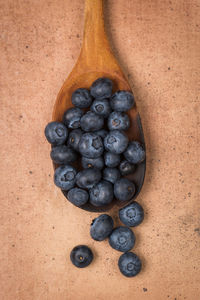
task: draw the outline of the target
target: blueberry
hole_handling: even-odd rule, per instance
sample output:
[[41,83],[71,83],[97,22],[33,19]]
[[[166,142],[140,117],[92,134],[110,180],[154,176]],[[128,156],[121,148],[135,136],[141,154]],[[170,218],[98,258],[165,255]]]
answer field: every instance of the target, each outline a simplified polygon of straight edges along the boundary
[[85,131],[87,132],[92,131],[96,131],[100,129],[104,126],[104,121],[103,117],[94,113],[95,112],[88,111],[87,113],[83,115],[80,121],[81,128]]
[[133,182],[132,182],[126,178],[121,178],[115,182],[114,187],[114,194],[117,199],[121,201],[129,201],[134,196],[135,192],[135,186]]
[[79,108],[86,108],[90,106],[92,102],[92,98],[90,94],[89,90],[88,90],[84,88],[79,88],[73,92],[71,100],[73,105]]
[[60,145],[64,143],[66,140],[68,135],[68,131],[66,127],[63,123],[59,122],[52,122],[48,123],[45,129],[45,134],[46,138],[50,144],[51,143],[54,146]]
[[135,165],[134,165],[130,163],[126,160],[124,160],[120,163],[119,168],[120,171],[122,176],[125,176],[129,174],[134,173],[135,169]]
[[101,156],[97,158],[89,158],[82,156],[82,166],[84,169],[91,168],[103,169],[104,165],[104,161],[102,157],[103,156]]
[[111,130],[108,135],[105,137],[104,141],[104,145],[107,151],[114,152],[112,153],[120,154],[125,151],[126,147],[127,149],[128,142],[128,138],[122,131],[116,130]]
[[63,190],[68,190],[74,187],[76,179],[76,174],[77,172],[75,168],[69,165],[65,165],[57,168],[54,175],[54,183]]
[[90,106],[90,110],[97,114],[98,115],[103,116],[101,117],[107,118],[111,112],[111,107],[109,101],[106,99],[98,99],[94,100],[91,107]]
[[79,152],[80,152],[82,156],[84,156],[88,158],[96,158],[102,155],[104,150],[102,139],[97,135],[93,133],[87,133],[83,134],[79,143]]
[[72,107],[65,111],[64,115],[63,116],[63,123],[69,128],[76,129],[80,127],[80,120],[83,114],[83,112],[80,108],[74,107]]
[[107,78],[99,78],[95,81],[94,81],[90,89],[90,92],[93,97],[97,99],[102,99],[111,97],[112,93],[112,85],[113,85],[111,80]]
[[130,227],[133,227],[138,225],[143,221],[144,217],[144,213],[143,208],[135,201],[130,204],[119,210],[119,217],[121,221],[121,222]]
[[128,115],[126,113],[118,112],[115,111],[111,113],[108,118],[108,126],[109,130],[116,130],[114,129],[123,130],[127,130],[130,126],[130,121]]
[[108,181],[114,184],[120,177],[120,173],[118,169],[116,168],[105,168],[103,171],[103,179]]
[[118,91],[112,95],[111,100],[111,105],[112,109],[119,112],[123,112],[127,111],[132,108],[135,102],[133,95],[133,94],[127,91]]
[[74,150],[79,151],[79,144],[81,137],[83,133],[84,132],[80,129],[75,129],[71,131],[68,138],[68,145],[72,147]]
[[86,169],[79,172],[76,177],[76,184],[81,188],[89,189],[95,186],[101,179],[101,174],[100,170],[99,170],[95,168],[88,168],[90,169]]
[[143,147],[139,142],[135,141],[131,141],[128,146],[125,152],[124,153],[125,158],[131,163],[136,164],[141,163],[145,158],[145,151]]
[[84,245],[80,245],[73,248],[70,254],[70,257],[71,261],[76,267],[81,268],[87,267],[92,261],[93,259],[93,254],[90,248]]
[[108,132],[107,130],[103,129],[99,130],[94,132],[94,133],[101,137],[103,139],[107,136]]
[[114,224],[113,220],[110,216],[106,214],[102,214],[93,220],[90,229],[90,234],[93,239],[97,241],[101,241],[106,239],[111,233],[113,229]]
[[121,155],[110,152],[105,152],[104,157],[105,165],[108,167],[117,167],[119,165],[120,161],[120,156]]
[[72,203],[77,206],[81,206],[85,204],[88,200],[89,199],[89,195],[88,192],[80,188],[74,188],[70,190],[69,190],[67,194],[67,199]]
[[50,154],[51,158],[54,162],[54,163],[59,164],[66,164],[72,162],[73,162],[77,159],[77,155],[75,151],[71,148],[69,146],[63,145],[58,145],[60,146],[53,147],[53,148]]
[[119,226],[113,230],[109,238],[109,242],[110,246],[116,250],[123,252],[125,252],[130,251],[133,247],[135,243],[135,236],[131,229],[127,227],[123,226]]
[[131,252],[127,252],[127,253],[122,254],[119,259],[118,264],[120,270],[122,274],[126,276],[127,277],[133,277],[137,275],[141,270],[142,265],[140,260],[139,257],[135,254]]
[[113,198],[113,187],[111,183],[107,181],[101,181],[93,187],[89,192],[90,196],[90,203],[94,205],[95,206],[101,206],[106,205],[112,202]]

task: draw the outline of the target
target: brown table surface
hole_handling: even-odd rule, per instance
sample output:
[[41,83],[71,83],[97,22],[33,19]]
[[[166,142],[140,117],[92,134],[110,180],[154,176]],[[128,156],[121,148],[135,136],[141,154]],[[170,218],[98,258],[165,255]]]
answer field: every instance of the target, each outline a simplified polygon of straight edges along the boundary
[[[45,140],[43,132],[46,123],[51,120],[52,108],[59,89],[75,63],[78,56],[82,40],[83,16],[84,0],[52,0],[1,0],[1,94],[0,120],[1,124],[0,138],[1,156],[1,281],[0,299],[5,300],[101,300],[105,299],[192,300],[200,300],[200,230],[199,171],[198,125],[199,119],[200,15],[200,2],[196,0],[155,1],[115,0],[106,1],[105,14],[107,29],[113,49],[131,83],[142,119],[147,149],[147,172],[144,186],[138,200],[145,208],[145,219],[143,224],[134,230],[137,240],[134,252],[140,256],[143,262],[143,270],[137,277],[129,279],[122,276],[119,272],[117,262],[120,254],[109,247],[107,240],[99,243],[92,240],[89,235],[89,227],[92,220],[97,215],[80,210],[67,202],[60,191],[53,184],[53,171],[49,156],[50,147]],[[77,244],[87,244],[94,250],[95,260],[88,268],[80,270],[72,266],[69,257],[70,250]],[[111,216],[117,215],[117,209],[112,209]]]

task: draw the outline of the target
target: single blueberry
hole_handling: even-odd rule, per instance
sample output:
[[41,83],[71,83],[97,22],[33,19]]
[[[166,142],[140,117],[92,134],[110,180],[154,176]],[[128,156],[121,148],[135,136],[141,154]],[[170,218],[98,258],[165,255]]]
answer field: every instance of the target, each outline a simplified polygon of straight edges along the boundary
[[142,266],[141,262],[138,256],[135,254],[131,252],[127,252],[127,253],[122,254],[119,259],[118,263],[119,269],[124,276],[129,277],[133,277],[137,275],[141,270]]
[[123,112],[127,111],[132,108],[135,103],[135,101],[132,93],[129,93],[131,92],[120,90],[122,91],[118,91],[112,95],[111,100],[111,105],[112,109],[119,112]]
[[76,152],[70,147],[65,145],[58,145],[60,146],[53,147],[51,153],[50,152],[51,159],[55,162],[53,163],[60,164],[66,164],[72,162],[73,162],[78,159],[76,158],[78,157]]
[[102,155],[104,150],[102,139],[97,135],[93,133],[86,133],[82,135],[82,136],[79,143],[79,152],[80,152],[82,156],[84,156],[88,158],[96,158]]
[[71,131],[68,138],[68,142],[67,142],[69,146],[71,146],[74,150],[79,151],[79,144],[81,137],[83,133],[84,132],[80,129],[75,129]]
[[97,99],[95,100],[94,100],[90,108],[90,110],[97,114],[98,115],[103,116],[101,117],[107,118],[111,112],[111,107],[109,101],[106,99]]
[[103,173],[103,179],[108,181],[114,184],[120,177],[120,173],[118,169],[116,168],[104,168]]
[[69,128],[76,129],[80,127],[80,121],[83,114],[83,112],[80,108],[74,107],[72,107],[65,111],[65,112],[63,116],[63,123]]
[[118,112],[115,111],[111,113],[108,118],[108,126],[109,130],[116,130],[114,129],[123,130],[127,130],[130,126],[130,122],[129,117],[126,113]]
[[94,133],[101,137],[103,139],[107,136],[108,132],[107,130],[103,129],[99,130],[94,132]]
[[52,122],[48,123],[45,129],[45,134],[46,138],[50,144],[51,143],[54,146],[61,145],[62,143],[63,145],[66,140],[68,135],[68,131],[66,127],[63,123],[59,122]]
[[88,111],[87,113],[83,115],[80,121],[80,125],[82,129],[83,130],[87,132],[92,131],[96,131],[100,129],[104,126],[104,118],[101,116],[94,113],[95,112]]
[[95,206],[103,206],[108,204],[112,202],[113,198],[113,187],[111,183],[107,181],[102,180],[91,189],[90,190],[89,192],[90,196],[90,203]]
[[135,192],[135,186],[133,182],[132,182],[126,178],[121,178],[115,182],[114,187],[114,194],[117,199],[121,201],[129,201],[134,196]]
[[71,261],[76,267],[81,268],[87,267],[92,261],[93,259],[93,254],[91,250],[88,246],[82,245],[80,245],[73,248],[70,254],[70,257]]
[[113,230],[109,238],[109,242],[110,246],[116,250],[123,252],[125,252],[130,251],[133,247],[135,243],[135,236],[131,229],[127,227],[123,226],[119,226]]
[[120,171],[122,176],[125,176],[129,174],[134,173],[135,170],[135,166],[136,165],[132,164],[126,160],[124,160],[120,163],[119,168]]
[[70,202],[79,207],[80,206],[84,205],[88,200],[89,199],[89,195],[88,192],[80,188],[74,188],[70,190],[69,190],[67,194],[67,198]]
[[110,216],[106,214],[102,214],[93,220],[90,229],[90,234],[93,239],[97,241],[101,241],[106,239],[111,233],[113,229],[114,224],[113,220]]
[[90,169],[86,169],[79,172],[76,177],[76,184],[81,188],[90,189],[96,185],[101,179],[101,174],[100,170],[99,170],[95,168],[88,168]]
[[112,87],[113,85],[111,80],[107,78],[98,78],[98,79],[94,81],[90,89],[90,92],[93,97],[97,99],[102,99],[111,97],[112,93]]
[[125,152],[124,153],[125,158],[131,163],[136,164],[140,163],[145,160],[145,151],[143,146],[137,141],[131,141],[128,146]]
[[105,165],[108,167],[117,167],[119,165],[120,161],[120,159],[121,159],[119,154],[111,153],[113,152],[105,152],[104,157]]
[[138,225],[143,221],[144,217],[144,213],[143,209],[140,204],[139,204],[135,201],[130,204],[124,207],[119,210],[119,217],[121,221],[121,222],[130,227],[133,227]]
[[108,135],[105,137],[104,141],[104,145],[107,151],[109,151],[113,153],[120,154],[125,151],[126,147],[127,149],[128,142],[128,138],[122,131],[118,130],[111,130]]
[[91,168],[103,169],[104,165],[104,161],[102,156],[95,158],[89,158],[82,156],[82,166],[84,169]]
[[76,179],[76,176],[77,172],[75,168],[69,165],[64,165],[59,167],[55,170],[54,177],[54,183],[63,190],[68,190],[74,187]]
[[84,88],[79,88],[73,92],[71,100],[73,105],[79,108],[87,108],[91,105],[92,101],[92,98],[90,94],[89,90],[88,90]]

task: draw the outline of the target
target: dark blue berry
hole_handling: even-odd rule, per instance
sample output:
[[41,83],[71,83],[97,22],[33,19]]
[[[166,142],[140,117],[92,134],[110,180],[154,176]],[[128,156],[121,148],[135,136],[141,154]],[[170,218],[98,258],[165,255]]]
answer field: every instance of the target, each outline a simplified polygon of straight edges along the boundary
[[104,157],[105,165],[108,167],[117,167],[119,165],[120,161],[120,156],[121,155],[110,152],[105,152]]
[[63,116],[63,123],[69,128],[76,129],[80,127],[80,120],[83,114],[83,111],[79,108],[75,107],[71,107],[73,108],[70,108],[66,111],[65,112]]
[[73,92],[71,100],[73,105],[80,108],[86,108],[90,106],[92,102],[92,98],[90,94],[89,90],[88,90],[84,88],[79,88]]
[[120,163],[119,168],[120,172],[122,176],[125,176],[129,174],[134,173],[135,169],[135,165],[133,164],[132,164],[126,160],[124,160]]
[[61,145],[59,146],[53,147],[51,152],[50,155],[52,160],[57,164],[65,164],[76,161],[77,159],[77,153],[70,147],[65,145]]
[[138,225],[143,221],[144,217],[144,212],[142,207],[136,202],[132,202],[132,203],[119,210],[119,217],[121,221],[121,222],[130,227],[133,227]]
[[99,130],[94,132],[94,133],[101,137],[103,139],[107,136],[108,132],[107,130],[103,129]]
[[76,177],[76,184],[81,188],[90,189],[96,185],[101,179],[101,174],[100,170],[99,170],[95,168],[88,168],[90,169],[86,169],[79,172]]
[[102,157],[103,156],[101,156],[97,158],[89,158],[82,156],[82,166],[84,169],[91,168],[103,169],[104,165],[104,161]]
[[131,141],[128,146],[125,152],[124,153],[125,158],[131,163],[136,164],[141,163],[145,158],[145,151],[143,146],[137,141]]
[[138,256],[135,254],[131,252],[127,252],[127,253],[122,254],[119,259],[118,263],[119,269],[124,276],[129,277],[133,277],[137,275],[141,270],[142,265],[140,260]]
[[133,182],[132,182],[126,178],[121,178],[115,182],[114,187],[114,194],[117,199],[121,201],[129,201],[134,196],[135,192],[135,186]]
[[93,220],[90,229],[90,234],[93,239],[97,241],[101,241],[106,239],[111,233],[113,229],[114,224],[113,220],[110,216],[106,214],[102,214]]
[[109,151],[113,153],[120,154],[125,151],[126,147],[127,149],[128,142],[128,138],[122,131],[116,130],[111,130],[108,135],[105,137],[104,141],[104,145],[107,151]]
[[112,93],[112,81],[110,79],[106,78],[99,78],[95,81],[94,81],[90,89],[90,92],[93,97],[97,99],[102,99],[111,97]]
[[88,111],[87,113],[83,115],[80,121],[80,125],[83,130],[87,132],[92,131],[96,131],[100,129],[104,126],[104,118],[101,116],[94,113],[95,112]]
[[79,207],[80,206],[84,205],[88,200],[89,199],[89,195],[88,192],[80,188],[74,188],[70,190],[69,190],[67,194],[67,198],[70,202]]
[[130,126],[130,121],[128,115],[126,113],[118,112],[115,111],[111,113],[108,118],[108,126],[109,130],[116,130],[114,129],[123,130],[127,130]]
[[102,139],[97,135],[93,133],[87,133],[83,134],[79,143],[79,152],[80,152],[82,156],[84,156],[88,158],[96,158],[102,155],[104,150]]
[[104,168],[103,173],[103,179],[108,181],[114,184],[120,177],[120,173],[118,169],[116,168]]
[[127,227],[123,226],[119,226],[113,230],[109,238],[109,242],[110,246],[116,250],[123,252],[125,252],[130,251],[133,247],[135,243],[135,236],[131,229]]
[[66,127],[63,123],[59,122],[52,122],[48,123],[45,129],[45,134],[46,138],[50,144],[51,143],[54,146],[61,145],[62,143],[63,145],[66,140],[68,135],[68,131]]
[[133,94],[127,91],[118,91],[112,95],[111,100],[111,105],[112,109],[119,112],[123,112],[127,111],[132,108],[135,102],[134,99]]
[[90,108],[90,110],[99,115],[105,118],[107,118],[111,112],[111,107],[109,101],[106,99],[97,99],[95,100],[94,100]]
[[108,204],[112,202],[113,198],[113,187],[111,183],[107,181],[101,181],[93,187],[89,192],[90,196],[90,203],[94,205],[95,206],[103,206]]
[[92,261],[93,259],[93,254],[90,248],[84,245],[80,245],[73,248],[70,254],[70,257],[71,261],[76,267],[81,268],[87,267]]
[[68,190],[74,187],[76,179],[76,174],[77,172],[75,168],[69,165],[65,165],[57,168],[54,175],[54,183],[63,190]]
[[72,147],[74,150],[79,151],[79,144],[81,137],[83,133],[84,132],[80,129],[75,129],[71,131],[68,138],[68,145]]

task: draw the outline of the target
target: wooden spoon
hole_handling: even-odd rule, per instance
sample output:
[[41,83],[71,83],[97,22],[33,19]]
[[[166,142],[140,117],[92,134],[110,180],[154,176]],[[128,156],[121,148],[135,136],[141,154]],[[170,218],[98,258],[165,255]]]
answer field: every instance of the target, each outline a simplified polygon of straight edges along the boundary
[[[81,51],[77,62],[72,71],[64,83],[57,97],[53,111],[53,121],[61,121],[63,114],[68,108],[72,107],[71,96],[73,91],[79,88],[90,88],[93,81],[100,77],[108,77],[113,81],[114,85],[113,91],[122,90],[126,90],[131,91],[130,86],[117,61],[112,53],[104,28],[103,7],[103,0],[85,0],[85,20],[83,42]],[[103,207],[95,207],[89,203],[80,208],[90,211],[98,212],[101,211],[107,211],[115,204],[122,208],[137,197],[142,187],[144,179],[146,162],[145,161],[138,165],[135,173],[127,176],[130,179],[136,184],[136,192],[133,199],[128,202],[121,202],[114,199],[110,205]],[[140,142],[145,146],[141,122],[139,114],[136,105],[128,112],[131,121],[131,125],[127,133],[129,140],[136,140]],[[65,197],[67,193],[63,191]]]

